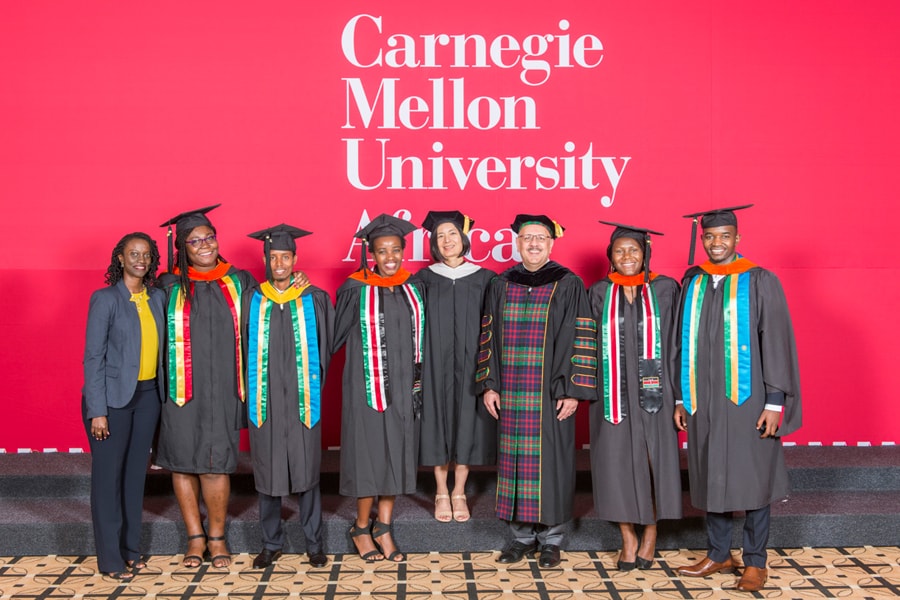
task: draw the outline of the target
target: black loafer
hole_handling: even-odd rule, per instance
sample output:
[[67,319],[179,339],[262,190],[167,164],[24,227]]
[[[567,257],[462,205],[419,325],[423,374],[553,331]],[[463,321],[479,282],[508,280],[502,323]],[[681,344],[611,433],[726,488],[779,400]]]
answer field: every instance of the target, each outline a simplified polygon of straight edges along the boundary
[[253,569],[263,569],[268,567],[275,562],[278,558],[282,556],[282,550],[272,550],[265,547],[256,557],[253,562]]
[[327,557],[322,551],[317,551],[308,553],[308,557],[309,563],[312,567],[316,568],[320,568],[325,566],[328,562]]
[[526,545],[516,541],[514,541],[505,548],[496,560],[496,562],[504,564],[512,564],[521,561],[525,556],[533,554],[536,548],[535,544]]
[[545,545],[541,548],[539,560],[539,568],[555,568],[561,563],[560,549],[558,545]]

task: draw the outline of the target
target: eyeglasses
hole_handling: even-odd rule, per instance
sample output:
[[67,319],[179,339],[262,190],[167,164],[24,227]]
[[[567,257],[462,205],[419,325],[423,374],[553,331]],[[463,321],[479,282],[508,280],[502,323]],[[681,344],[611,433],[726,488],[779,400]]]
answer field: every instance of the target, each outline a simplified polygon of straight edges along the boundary
[[199,247],[205,244],[211,244],[216,241],[216,234],[212,234],[206,237],[189,239],[185,242],[195,248]]
[[521,238],[527,243],[534,241],[539,243],[543,243],[550,239],[550,236],[543,234],[527,234],[519,236]]

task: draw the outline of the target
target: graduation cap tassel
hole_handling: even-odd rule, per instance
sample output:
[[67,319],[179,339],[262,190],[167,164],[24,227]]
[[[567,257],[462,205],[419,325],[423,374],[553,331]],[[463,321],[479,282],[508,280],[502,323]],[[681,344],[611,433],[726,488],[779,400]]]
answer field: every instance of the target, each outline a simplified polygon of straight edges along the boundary
[[698,225],[698,217],[694,217],[692,220],[691,238],[691,242],[690,246],[688,263],[690,266],[694,264],[695,253],[696,237]]
[[651,247],[651,240],[649,234],[645,234],[645,248],[643,269],[644,271],[644,280],[645,284],[649,281],[650,273],[649,267],[650,263]]
[[167,272],[172,274],[174,265],[173,260],[173,230],[170,224],[167,231],[167,246],[168,250],[167,261]]
[[360,245],[361,251],[360,250],[361,261],[360,265],[364,275],[364,279],[367,279],[366,262],[366,246],[367,242],[365,239],[361,239]]
[[266,281],[273,281],[273,274],[271,268],[271,261],[270,256],[271,244],[272,240],[271,235],[266,235],[264,243],[264,257],[266,268]]

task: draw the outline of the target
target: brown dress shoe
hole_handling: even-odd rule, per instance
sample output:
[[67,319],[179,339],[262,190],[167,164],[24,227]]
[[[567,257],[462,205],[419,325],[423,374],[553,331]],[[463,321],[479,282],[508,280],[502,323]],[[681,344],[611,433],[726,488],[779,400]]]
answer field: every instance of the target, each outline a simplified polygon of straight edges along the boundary
[[707,556],[701,561],[695,564],[678,568],[677,571],[678,575],[688,577],[704,577],[716,573],[724,571],[733,571],[735,566],[733,561],[730,555],[724,562],[716,562],[712,560]]
[[750,566],[746,566],[740,579],[737,585],[737,590],[748,592],[754,592],[759,591],[764,587],[767,580],[767,569]]

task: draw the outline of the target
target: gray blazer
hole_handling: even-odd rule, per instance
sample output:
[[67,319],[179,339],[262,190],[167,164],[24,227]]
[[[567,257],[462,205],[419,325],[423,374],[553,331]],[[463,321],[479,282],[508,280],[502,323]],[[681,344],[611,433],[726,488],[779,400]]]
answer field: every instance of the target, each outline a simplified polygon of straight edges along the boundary
[[[91,296],[88,316],[84,357],[83,418],[88,419],[107,415],[107,407],[122,408],[130,402],[136,389],[139,370],[141,343],[140,319],[130,298],[130,293],[122,280],[115,285],[97,290]],[[150,310],[155,318],[159,342],[159,350],[157,364],[157,379],[161,403],[165,397],[165,378],[163,359],[166,349],[165,292],[155,288],[148,288]]]

